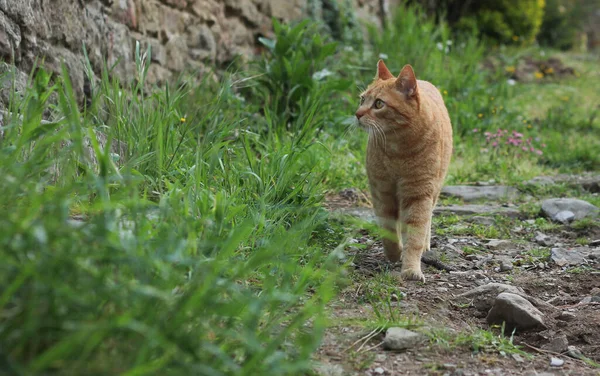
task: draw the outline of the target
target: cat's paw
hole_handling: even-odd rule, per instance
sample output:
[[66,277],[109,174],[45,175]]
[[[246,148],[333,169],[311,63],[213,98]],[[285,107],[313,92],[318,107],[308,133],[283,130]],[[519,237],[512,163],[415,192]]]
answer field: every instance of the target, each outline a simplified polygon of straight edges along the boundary
[[401,278],[405,280],[409,280],[420,281],[424,283],[425,283],[425,277],[424,275],[420,270],[412,268],[409,268],[401,270]]

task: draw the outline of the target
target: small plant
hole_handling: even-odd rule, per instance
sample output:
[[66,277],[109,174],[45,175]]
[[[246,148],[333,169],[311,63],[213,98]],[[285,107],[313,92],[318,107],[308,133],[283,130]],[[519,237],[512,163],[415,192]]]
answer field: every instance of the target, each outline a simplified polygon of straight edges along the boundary
[[[488,148],[483,148],[482,151],[505,155],[510,155],[518,158],[530,154],[541,155],[544,153],[541,149],[546,147],[546,145],[542,143],[537,144],[540,140],[537,138],[529,137],[525,138],[523,134],[514,130],[510,131],[506,129],[499,129],[494,132],[484,132],[485,140],[485,144]],[[478,131],[474,128],[474,132]]]

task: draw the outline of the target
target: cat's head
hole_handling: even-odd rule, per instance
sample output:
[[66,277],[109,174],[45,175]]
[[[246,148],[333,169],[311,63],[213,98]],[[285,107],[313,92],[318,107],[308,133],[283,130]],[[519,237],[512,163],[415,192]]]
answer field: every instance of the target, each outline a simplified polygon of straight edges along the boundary
[[393,76],[382,60],[379,60],[375,79],[361,95],[359,108],[356,112],[356,116],[361,127],[368,131],[388,131],[401,128],[408,125],[418,115],[419,107],[419,93],[416,77],[411,65],[405,65],[397,77]]

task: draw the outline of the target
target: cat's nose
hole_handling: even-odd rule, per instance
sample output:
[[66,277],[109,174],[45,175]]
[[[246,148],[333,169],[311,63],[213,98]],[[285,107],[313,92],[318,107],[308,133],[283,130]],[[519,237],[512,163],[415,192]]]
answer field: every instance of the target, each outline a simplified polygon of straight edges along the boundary
[[358,110],[355,114],[358,120],[360,120],[363,115],[364,117],[365,112],[360,110]]

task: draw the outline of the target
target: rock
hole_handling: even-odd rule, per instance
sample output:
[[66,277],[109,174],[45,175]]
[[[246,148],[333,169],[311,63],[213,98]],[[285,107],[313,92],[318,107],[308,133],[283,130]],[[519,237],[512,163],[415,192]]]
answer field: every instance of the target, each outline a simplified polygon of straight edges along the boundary
[[[600,213],[600,209],[589,202],[577,199],[567,198],[555,198],[542,201],[542,211],[545,215],[553,220],[558,221],[557,216],[560,212],[567,211],[573,212],[574,220],[579,220],[585,218],[596,218]],[[569,213],[561,215],[564,217]]]
[[442,214],[446,213],[458,215],[465,215],[484,214],[491,215],[493,214],[498,215],[502,215],[511,218],[517,218],[520,214],[519,210],[515,208],[504,207],[497,205],[484,205],[469,204],[465,205],[460,205],[438,206],[434,209],[434,214]]
[[557,175],[553,180],[558,183],[566,183],[572,186],[580,187],[590,192],[595,193],[600,193],[600,175],[589,175],[585,176],[569,175]]
[[592,302],[592,296],[587,296],[583,298],[580,302],[580,304],[588,304]]
[[575,319],[576,319],[576,315],[574,313],[566,311],[564,311],[556,318],[563,321],[571,321]]
[[566,210],[557,213],[553,218],[556,221],[560,223],[567,224],[571,222],[575,219],[575,215],[573,212]]
[[553,367],[562,367],[564,364],[564,360],[557,358],[553,357],[552,356],[550,365]]
[[386,372],[385,371],[382,367],[378,367],[376,368],[375,368],[373,372],[376,374],[381,375],[382,375]]
[[466,220],[472,223],[487,226],[494,226],[496,223],[495,219],[490,217],[482,216],[474,216]]
[[385,349],[392,350],[402,350],[414,347],[424,340],[423,335],[403,328],[396,327],[392,327],[387,330],[384,340],[383,344]]
[[583,354],[577,347],[573,346],[568,346],[566,355],[567,355],[570,357],[577,359],[584,359],[585,357]]
[[323,376],[343,376],[346,374],[342,366],[338,364],[324,363],[322,363],[315,366],[314,365],[314,370],[318,375]]
[[524,184],[528,185],[541,186],[546,186],[555,185],[555,184],[554,180],[550,177],[543,176],[539,176],[531,179],[525,182]]
[[544,317],[543,313],[536,308],[526,299],[519,295],[506,292],[503,292],[497,296],[486,318],[487,322],[491,325],[496,324],[500,325],[504,322],[508,331],[512,331],[513,329],[524,330],[539,328],[545,328]]
[[558,248],[551,248],[551,259],[559,266],[572,266],[579,265],[585,263],[585,256],[583,252],[584,248],[581,247],[577,248],[570,249]]
[[516,188],[505,186],[466,186],[447,186],[443,188],[441,194],[444,196],[455,197],[460,198],[467,202],[475,201],[480,199],[495,200],[507,198],[513,198],[518,195],[518,191]]
[[535,235],[534,241],[539,245],[546,246],[550,246],[554,244],[554,243],[550,237],[540,232],[536,232],[536,237]]
[[561,334],[555,338],[548,343],[542,346],[542,349],[554,352],[555,353],[561,353],[567,351],[568,346],[568,342],[567,338],[565,334]]
[[510,271],[514,268],[512,262],[504,260],[503,260],[500,265],[500,271],[503,272]]
[[457,296],[455,299],[459,301],[472,301],[474,307],[481,311],[488,311],[492,306],[496,297],[500,294],[506,292],[513,293],[511,294],[525,295],[523,290],[515,286],[498,283],[488,283],[488,284],[480,286]]
[[493,239],[495,240],[490,240],[486,245],[489,249],[496,250],[505,250],[513,247],[513,245],[510,241],[506,240],[501,240]]
[[524,359],[521,355],[514,353],[510,355],[512,356],[512,357],[516,362],[520,363],[523,363],[525,361]]

